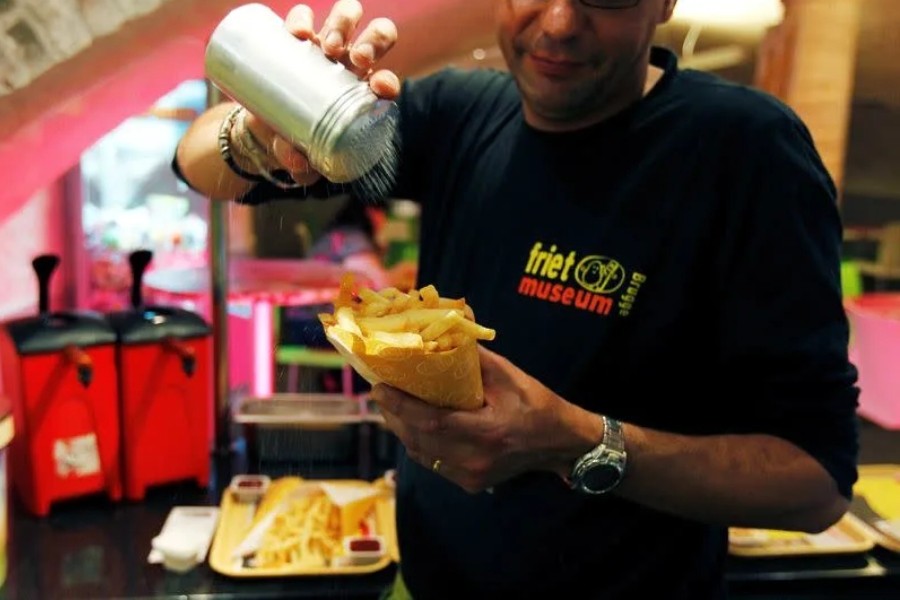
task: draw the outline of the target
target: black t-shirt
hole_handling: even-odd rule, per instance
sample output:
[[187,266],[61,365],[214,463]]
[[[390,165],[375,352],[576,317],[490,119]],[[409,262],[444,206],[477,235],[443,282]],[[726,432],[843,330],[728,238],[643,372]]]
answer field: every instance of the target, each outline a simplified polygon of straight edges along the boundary
[[[419,283],[434,283],[443,296],[466,297],[480,322],[498,332],[489,346],[571,402],[629,423],[685,434],[762,432],[787,438],[819,459],[847,496],[856,477],[855,371],[847,359],[848,328],[841,302],[839,275],[840,222],[832,183],[803,124],[788,108],[762,93],[698,72],[678,71],[674,54],[655,48],[652,59],[667,72],[649,96],[608,121],[575,133],[548,134],[525,124],[516,85],[506,73],[447,71],[405,84],[401,98],[401,178],[395,196],[418,199],[423,206]],[[419,465],[403,459],[399,468],[398,520],[402,573],[414,598],[635,598],[645,591],[649,597],[701,599],[720,596],[727,530],[657,512],[610,495],[591,499],[571,491],[553,474],[533,473],[497,486],[493,494],[471,495]]]
[[[833,185],[802,122],[787,107],[765,94],[703,73],[678,70],[673,53],[655,48],[651,60],[667,72],[649,95],[610,120],[577,132],[550,135],[525,124],[516,85],[506,73],[448,70],[404,84],[401,96],[400,177],[393,195],[422,203],[419,284],[434,284],[443,296],[466,297],[480,322],[498,331],[489,346],[571,402],[629,423],[682,434],[763,433],[784,437],[810,453],[831,473],[847,497],[856,478],[856,372],[847,359],[848,328],[841,301],[839,267],[841,227]],[[722,595],[727,530],[651,510],[612,495],[590,498],[569,490],[556,475],[535,472],[497,486],[493,494],[468,494],[427,469],[402,458],[397,489],[399,539],[403,576],[415,600],[499,598],[710,599]],[[285,194],[261,184],[244,201],[255,203]],[[312,195],[346,191],[342,186],[312,187]]]

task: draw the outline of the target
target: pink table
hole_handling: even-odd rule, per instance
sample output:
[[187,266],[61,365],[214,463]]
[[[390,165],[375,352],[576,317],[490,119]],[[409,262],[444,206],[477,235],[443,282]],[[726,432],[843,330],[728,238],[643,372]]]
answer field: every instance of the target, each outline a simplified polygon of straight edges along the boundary
[[[273,329],[273,306],[308,306],[331,303],[337,296],[341,277],[346,271],[342,267],[326,262],[312,260],[232,258],[229,262],[229,273],[227,295],[229,304],[249,304],[251,329],[250,334],[229,331],[229,349],[238,353],[232,363],[252,365],[250,375],[252,395],[261,398],[269,397],[273,394],[274,376],[273,350],[276,346]],[[171,304],[186,306],[209,319],[212,312],[211,279],[209,269],[205,267],[193,267],[155,270],[148,272],[144,278],[147,298],[158,304]],[[251,347],[252,361],[241,361],[241,350]],[[355,273],[355,279],[364,285],[368,282],[364,275]]]

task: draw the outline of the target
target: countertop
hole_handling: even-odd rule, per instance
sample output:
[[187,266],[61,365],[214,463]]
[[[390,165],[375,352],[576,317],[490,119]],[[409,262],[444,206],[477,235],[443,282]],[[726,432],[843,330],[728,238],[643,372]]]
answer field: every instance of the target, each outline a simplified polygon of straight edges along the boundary
[[11,506],[9,571],[6,584],[0,591],[0,600],[40,600],[175,599],[256,600],[301,598],[372,599],[392,580],[391,569],[372,575],[339,578],[321,577],[300,579],[244,581],[220,576],[204,564],[183,575],[169,572],[160,565],[147,562],[151,541],[159,532],[172,506],[218,505],[220,482],[230,482],[231,461],[213,461],[216,466],[209,489],[204,491],[191,484],[164,486],[151,489],[143,501],[112,503],[101,496],[55,504],[49,517],[42,519],[25,514],[17,505]]
[[[0,600],[140,599],[145,598],[181,599],[252,600],[304,598],[375,599],[393,577],[393,567],[372,575],[337,578],[310,578],[283,580],[237,581],[218,575],[205,564],[182,576],[146,562],[151,540],[159,531],[171,507],[178,505],[206,505],[218,503],[220,482],[228,483],[231,472],[241,472],[243,465],[232,457],[213,461],[214,471],[209,490],[201,490],[190,484],[153,488],[141,503],[111,503],[98,497],[60,503],[45,520],[24,514],[15,502],[11,502],[9,571],[6,584],[0,591]],[[877,548],[869,553],[853,556],[767,559],[728,559],[728,578],[733,598],[896,598],[900,585],[900,555]],[[861,463],[900,463],[900,435],[863,422]]]

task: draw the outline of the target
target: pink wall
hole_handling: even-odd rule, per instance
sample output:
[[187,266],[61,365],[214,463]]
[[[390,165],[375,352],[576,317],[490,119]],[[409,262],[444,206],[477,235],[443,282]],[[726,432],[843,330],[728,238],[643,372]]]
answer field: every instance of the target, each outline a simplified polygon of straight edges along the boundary
[[[125,25],[119,32],[98,39],[78,55],[49,70],[23,89],[0,97],[0,174],[5,182],[0,195],[0,221],[22,201],[73,166],[82,151],[129,116],[146,110],[155,100],[186,79],[203,75],[203,56],[207,37],[228,10],[248,0],[180,0],[164,4],[154,13]],[[441,56],[451,56],[492,36],[491,3],[466,0],[366,0],[367,18],[384,15],[397,21],[400,39],[387,64],[402,74],[436,63]],[[262,0],[282,16],[300,0]],[[308,0],[323,20],[332,0]]]
[[[2,274],[4,283],[0,287],[0,321],[25,314],[36,314],[38,305],[37,281],[31,266],[31,260],[37,255],[43,253],[56,253],[65,260],[68,235],[66,213],[63,198],[63,185],[55,183],[34,194],[0,223],[0,254],[3,258]],[[72,265],[63,262],[51,280],[51,310],[62,310],[67,308],[72,294],[71,280]]]
[[[0,251],[6,262],[0,270],[5,285],[0,286],[0,318],[35,309],[36,289],[29,265],[33,254],[49,251],[66,253],[64,199],[59,179],[76,164],[82,152],[129,116],[146,110],[155,100],[184,80],[202,76],[203,53],[208,35],[228,10],[248,0],[180,0],[166,3],[155,13],[127,24],[121,31],[98,39],[81,54],[49,70],[23,89],[0,98],[0,176],[5,183],[0,191]],[[443,57],[454,56],[492,37],[491,3],[466,0],[366,0],[367,18],[386,16],[396,20],[401,39],[385,65],[404,75],[435,64]],[[52,290],[58,301],[70,297],[71,275],[58,273]],[[301,0],[262,0],[282,15]],[[322,19],[332,0],[308,0]]]

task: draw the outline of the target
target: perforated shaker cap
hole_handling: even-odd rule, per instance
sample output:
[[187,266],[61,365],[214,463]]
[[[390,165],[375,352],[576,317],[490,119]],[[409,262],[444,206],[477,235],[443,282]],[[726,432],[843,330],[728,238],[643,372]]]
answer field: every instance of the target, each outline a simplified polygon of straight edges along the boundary
[[328,154],[328,164],[329,179],[337,183],[344,183],[361,179],[382,161],[395,161],[394,139],[399,113],[395,102],[379,99],[358,113],[343,129],[334,142],[332,150]]

